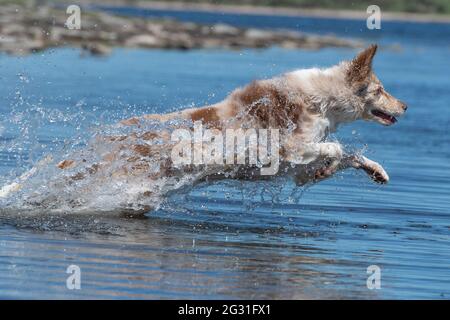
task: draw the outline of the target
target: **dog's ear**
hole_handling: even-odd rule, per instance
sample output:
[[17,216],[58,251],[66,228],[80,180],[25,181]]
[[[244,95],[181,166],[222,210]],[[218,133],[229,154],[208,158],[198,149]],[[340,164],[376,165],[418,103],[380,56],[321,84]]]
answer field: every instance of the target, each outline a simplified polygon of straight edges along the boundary
[[357,55],[349,64],[347,71],[346,77],[348,82],[352,84],[363,84],[368,82],[372,69],[372,61],[375,54],[377,50],[377,45],[375,44],[370,46],[366,49]]

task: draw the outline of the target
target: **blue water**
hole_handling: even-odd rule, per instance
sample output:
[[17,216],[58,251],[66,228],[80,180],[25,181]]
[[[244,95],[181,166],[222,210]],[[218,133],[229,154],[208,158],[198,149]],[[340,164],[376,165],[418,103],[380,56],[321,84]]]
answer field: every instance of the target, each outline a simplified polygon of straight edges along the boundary
[[[142,219],[117,218],[95,214],[87,215],[5,215],[0,216],[0,298],[257,298],[446,299],[450,298],[450,194],[449,131],[450,73],[448,37],[427,37],[410,42],[418,34],[448,35],[448,25],[395,23],[408,34],[403,37],[387,28],[379,33],[380,41],[397,38],[404,51],[380,50],[373,66],[388,91],[410,105],[407,114],[394,126],[387,128],[372,123],[358,122],[342,128],[336,137],[350,148],[367,148],[366,155],[382,164],[391,176],[390,184],[383,186],[373,185],[364,174],[351,170],[306,189],[295,190],[288,182],[251,185],[230,181],[211,185],[201,185],[190,192],[173,194],[161,210],[150,212]],[[76,139],[83,139],[99,126],[136,114],[166,111],[218,101],[234,88],[257,78],[265,78],[296,68],[331,65],[354,55],[355,51],[347,49],[326,49],[319,51],[283,50],[279,49],[232,51],[210,50],[180,51],[116,49],[108,58],[81,57],[78,50],[63,48],[20,58],[0,55],[0,163],[1,183],[31,167],[43,154],[58,152]],[[74,263],[82,269],[81,290],[67,290],[66,285],[66,267]],[[381,290],[369,290],[366,285],[368,265],[381,267]],[[304,25],[314,22],[316,30],[335,32],[327,20],[307,18]],[[268,17],[258,22],[268,27],[279,17]],[[219,15],[224,20],[240,20],[234,15]],[[250,24],[249,17],[241,17],[241,24]],[[341,24],[351,26],[356,22],[343,20]]]

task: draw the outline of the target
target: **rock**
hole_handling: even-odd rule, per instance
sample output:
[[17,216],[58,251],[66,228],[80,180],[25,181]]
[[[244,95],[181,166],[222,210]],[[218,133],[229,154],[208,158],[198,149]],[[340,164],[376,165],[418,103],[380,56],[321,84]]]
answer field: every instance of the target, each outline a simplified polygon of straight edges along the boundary
[[298,43],[296,41],[290,40],[285,40],[280,43],[280,45],[281,47],[287,49],[293,49],[298,48]]
[[244,36],[249,39],[254,40],[265,40],[270,39],[273,37],[273,33],[272,32],[258,29],[250,28],[245,31]]
[[114,32],[98,31],[96,35],[97,35],[98,39],[105,42],[114,42],[118,39],[118,35],[115,33]]
[[186,22],[182,23],[182,29],[185,31],[192,32],[196,32],[198,29],[199,25],[195,23],[189,22]]
[[37,27],[29,27],[26,32],[28,36],[29,36],[34,39],[39,39],[44,40],[44,32],[41,28]]
[[61,40],[63,35],[66,31],[66,29],[62,27],[56,27],[56,26],[52,28],[49,34],[49,41],[56,42],[54,43],[59,43]]
[[23,34],[26,30],[25,26],[17,24],[6,24],[2,29],[2,34],[5,35],[18,35]]
[[3,38],[0,41],[0,49],[10,54],[20,56],[24,55],[45,49],[46,45],[44,41],[38,39],[34,40],[25,38],[16,38],[12,37],[7,39]]
[[[205,38],[202,42],[203,48],[217,48],[221,47],[222,43],[219,39],[211,38]],[[228,47],[230,47],[229,44]]]
[[93,55],[103,56],[108,55],[111,53],[111,48],[105,45],[97,43],[87,43],[82,45],[82,48],[86,51]]
[[147,31],[153,35],[160,36],[165,34],[166,33],[162,25],[154,22],[148,22],[147,25]]
[[212,26],[211,30],[214,34],[218,35],[229,36],[234,36],[239,34],[240,30],[237,28],[226,24],[220,23]]
[[284,48],[291,48],[317,49],[329,46],[340,47],[360,47],[362,43],[349,40],[340,39],[333,36],[325,37],[309,35],[289,30],[280,30],[274,31],[251,28],[239,28],[223,23],[218,23],[214,25],[205,25],[189,22],[182,22],[165,18],[151,19],[119,17],[107,13],[83,11],[82,16],[81,30],[69,30],[65,25],[67,15],[64,10],[58,9],[42,4],[37,7],[3,4],[0,11],[0,51],[16,54],[24,54],[49,47],[56,47],[64,45],[79,47],[94,55],[104,55],[109,53],[112,47],[118,46],[148,48],[187,49],[200,48],[225,48],[230,49],[253,48],[263,48],[271,46],[280,46]]
[[129,38],[125,41],[125,46],[130,47],[141,47],[154,48],[158,47],[161,43],[161,41],[156,37],[152,35],[146,34],[142,34],[140,35],[136,35]]
[[190,49],[194,47],[195,47],[195,45],[194,41],[190,35],[186,33],[179,33],[171,35],[170,39],[166,39],[167,44],[168,43],[172,43],[170,47],[181,49]]
[[25,51],[34,52],[39,51],[45,49],[46,46],[44,41],[40,39],[29,40],[27,39],[23,39],[22,42],[22,47]]
[[108,26],[110,30],[111,29],[114,30],[118,30],[129,24],[129,19],[124,18],[104,13],[97,13],[97,18],[100,24],[104,26]]

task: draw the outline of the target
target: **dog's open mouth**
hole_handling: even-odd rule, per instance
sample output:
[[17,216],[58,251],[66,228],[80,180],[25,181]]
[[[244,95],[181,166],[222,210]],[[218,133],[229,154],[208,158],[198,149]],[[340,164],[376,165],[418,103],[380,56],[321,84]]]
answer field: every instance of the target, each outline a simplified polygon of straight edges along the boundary
[[383,112],[379,110],[372,110],[371,112],[374,116],[379,118],[383,120],[383,122],[387,123],[388,124],[393,124],[397,122],[397,119],[393,116]]

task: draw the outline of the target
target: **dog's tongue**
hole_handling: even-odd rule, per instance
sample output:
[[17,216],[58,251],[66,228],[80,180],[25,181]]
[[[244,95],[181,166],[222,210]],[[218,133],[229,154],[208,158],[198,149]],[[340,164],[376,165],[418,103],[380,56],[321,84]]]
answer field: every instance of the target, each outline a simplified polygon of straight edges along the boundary
[[376,116],[388,121],[392,123],[398,122],[396,118],[381,111],[377,110],[373,110],[372,113]]

